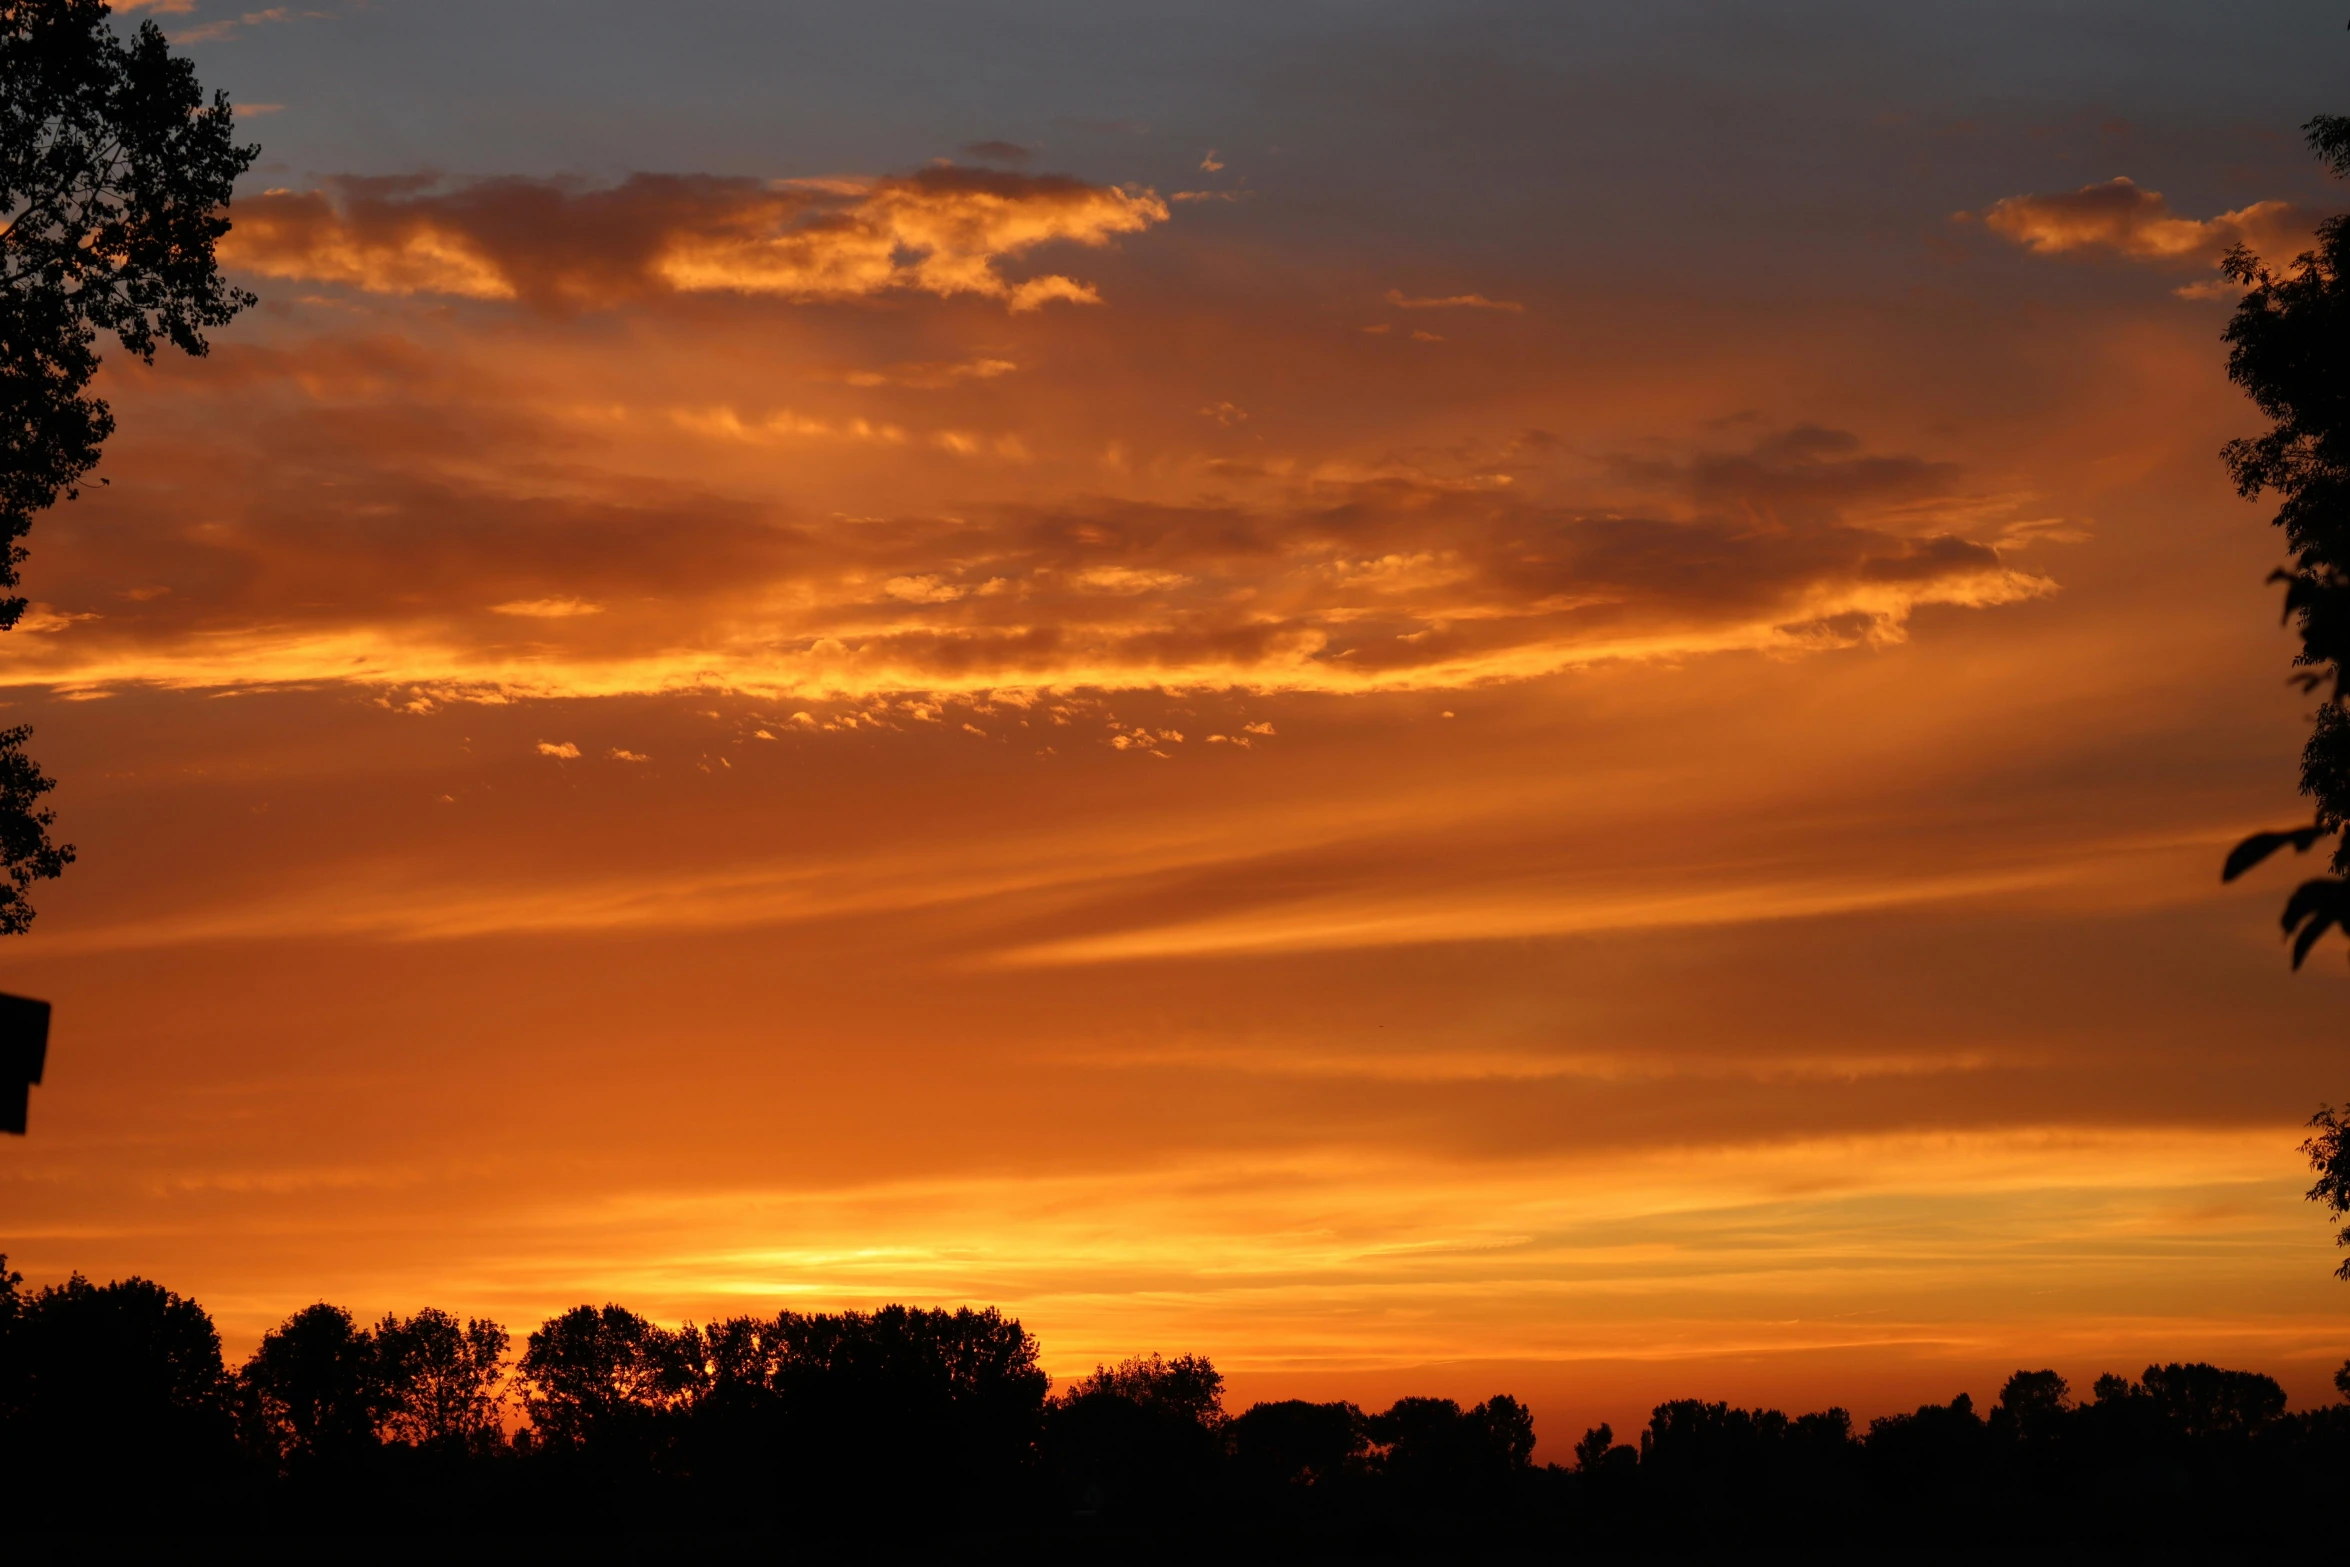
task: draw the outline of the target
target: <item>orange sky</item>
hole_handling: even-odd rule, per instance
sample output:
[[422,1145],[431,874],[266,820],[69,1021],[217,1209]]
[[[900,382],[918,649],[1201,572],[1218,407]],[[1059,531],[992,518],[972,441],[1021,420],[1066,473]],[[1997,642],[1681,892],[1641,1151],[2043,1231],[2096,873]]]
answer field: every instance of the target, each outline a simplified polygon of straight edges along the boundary
[[[951,17],[899,53],[869,24],[701,10],[663,30],[604,5],[536,55],[528,8],[505,7],[461,62],[438,5],[276,19],[156,7],[271,154],[234,207],[233,265],[265,301],[202,360],[110,368],[109,483],[41,520],[1,672],[82,858],[0,959],[0,982],[59,1008],[31,1137],[0,1150],[0,1237],[32,1279],[145,1272],[207,1303],[235,1352],[306,1301],[539,1317],[608,1296],[664,1318],[901,1300],[998,1303],[1036,1330],[1058,1375],[1131,1351],[1209,1352],[1242,1397],[1521,1393],[1556,1457],[1586,1424],[1690,1393],[1879,1412],[2051,1363],[2078,1379],[2181,1356],[2264,1368],[2315,1400],[2350,1343],[2323,1218],[2300,1200],[2299,1121],[2339,1092],[2340,957],[2288,975],[2273,923],[2284,872],[2218,887],[2232,838],[2287,819],[2302,714],[2265,575],[2278,545],[2214,458],[2254,417],[2223,381],[2212,258],[2240,239],[2282,256],[2337,199],[2291,142],[2328,80],[2296,58],[2339,41],[2300,6],[2220,71],[2184,9],[2095,79],[2013,65],[2028,45],[2088,59],[2111,42],[2095,7],[2046,37],[2019,11],[1960,69],[1894,28],[1805,54],[1805,30],[1675,54],[1678,22],[1487,8],[1430,54],[1407,7],[1311,25],[1223,19],[1176,43],[1149,21],[958,44]],[[801,26],[772,123],[725,29]],[[1694,162],[1676,117],[1735,106],[1754,130]],[[507,99],[458,102],[468,70],[513,72]]]

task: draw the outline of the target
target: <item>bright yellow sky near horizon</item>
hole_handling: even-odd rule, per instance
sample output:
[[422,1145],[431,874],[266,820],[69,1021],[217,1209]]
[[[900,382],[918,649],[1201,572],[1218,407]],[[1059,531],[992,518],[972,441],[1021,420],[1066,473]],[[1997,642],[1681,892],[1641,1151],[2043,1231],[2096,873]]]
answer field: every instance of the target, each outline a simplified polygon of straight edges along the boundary
[[993,1302],[1030,1326],[1058,1376],[1137,1350],[1212,1354],[1237,1397],[1520,1393],[1550,1455],[1671,1395],[1883,1412],[2052,1364],[2078,1381],[2179,1357],[2265,1369],[2314,1402],[2350,1349],[2350,1298],[2294,1145],[2343,1077],[2339,945],[2291,975],[2274,926],[2288,870],[2218,885],[2228,843],[2287,820],[2306,702],[2286,687],[2267,510],[2232,495],[2215,452],[2257,416],[2225,382],[2213,258],[2239,239],[2284,257],[2342,197],[2295,144],[2298,120],[2345,104],[2334,13],[2280,4],[2220,42],[2191,6],[1991,10],[1973,40],[1836,6],[1699,30],[1700,8],[1489,7],[1067,12],[886,4],[855,20],[800,8],[582,6],[559,32],[528,6],[376,5],[289,19],[156,7],[265,148],[223,255],[263,301],[202,359],[110,364],[107,483],[40,520],[0,674],[82,858],[0,956],[0,985],[57,1004],[50,1073],[0,1160],[0,1246],[32,1280],[145,1273],[205,1303],[234,1354],[303,1303],[540,1318],[607,1297],[668,1321],[783,1308]]

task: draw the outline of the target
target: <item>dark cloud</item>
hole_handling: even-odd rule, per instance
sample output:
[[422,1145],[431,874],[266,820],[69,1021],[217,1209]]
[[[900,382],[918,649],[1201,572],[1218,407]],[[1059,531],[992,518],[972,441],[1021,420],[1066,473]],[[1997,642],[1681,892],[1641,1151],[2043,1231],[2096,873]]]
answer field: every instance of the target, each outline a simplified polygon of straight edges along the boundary
[[1699,507],[1767,520],[1811,521],[1838,516],[1858,506],[1898,504],[1951,495],[1961,479],[1958,466],[1909,456],[1866,453],[1853,433],[1808,425],[1801,425],[1763,437],[1743,451],[1705,453],[1678,459],[1621,459],[1613,467],[1627,477],[1684,488]]

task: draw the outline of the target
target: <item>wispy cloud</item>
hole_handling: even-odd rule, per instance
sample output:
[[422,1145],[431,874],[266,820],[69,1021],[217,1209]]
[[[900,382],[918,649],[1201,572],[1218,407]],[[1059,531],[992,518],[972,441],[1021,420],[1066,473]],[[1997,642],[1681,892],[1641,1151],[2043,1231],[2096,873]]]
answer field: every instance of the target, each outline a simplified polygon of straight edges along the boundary
[[[332,13],[288,7],[270,7],[172,29],[170,37],[175,44],[188,45],[221,41],[256,27],[299,20],[315,20],[328,18]],[[194,0],[150,0],[143,5],[133,3],[121,8],[128,10],[147,8],[166,14],[190,14],[195,10]],[[239,113],[264,113],[283,106],[275,105],[239,106]]]
[[1521,302],[1494,299],[1478,293],[1467,293],[1445,296],[1411,296],[1398,289],[1390,289],[1384,297],[1388,304],[1399,309],[1417,310],[1469,309],[1521,314],[1525,307]]
[[965,143],[960,150],[967,155],[989,162],[1018,166],[1027,163],[1037,150],[1028,146],[1000,139],[989,139]]
[[606,606],[572,597],[547,598],[510,601],[492,606],[493,613],[528,618],[559,619],[604,613]]

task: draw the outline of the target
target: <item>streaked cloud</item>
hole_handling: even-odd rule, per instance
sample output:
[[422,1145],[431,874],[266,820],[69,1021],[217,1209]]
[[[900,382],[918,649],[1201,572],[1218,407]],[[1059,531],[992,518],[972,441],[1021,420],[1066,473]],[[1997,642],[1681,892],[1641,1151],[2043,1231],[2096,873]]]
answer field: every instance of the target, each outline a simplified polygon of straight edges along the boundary
[[937,390],[954,387],[968,382],[992,380],[1017,371],[1020,367],[1015,361],[997,357],[978,357],[958,362],[934,362],[897,365],[882,369],[859,369],[839,372],[839,379],[847,385],[859,387],[900,387],[924,390]]
[[510,601],[492,606],[493,613],[527,618],[560,619],[605,613],[606,606],[573,597],[555,597]]
[[[189,45],[223,41],[255,27],[301,20],[322,19],[331,13],[280,6],[234,14],[186,27],[175,27],[169,35],[174,44]],[[193,0],[166,0],[151,8],[165,14],[188,14],[194,10]],[[263,112],[263,109],[248,110],[240,104],[238,112]]]
[[1468,309],[1509,313],[1522,313],[1525,307],[1521,302],[1494,299],[1478,293],[1467,293],[1445,296],[1411,296],[1398,289],[1390,289],[1384,297],[1388,304],[1397,308],[1412,310]]

